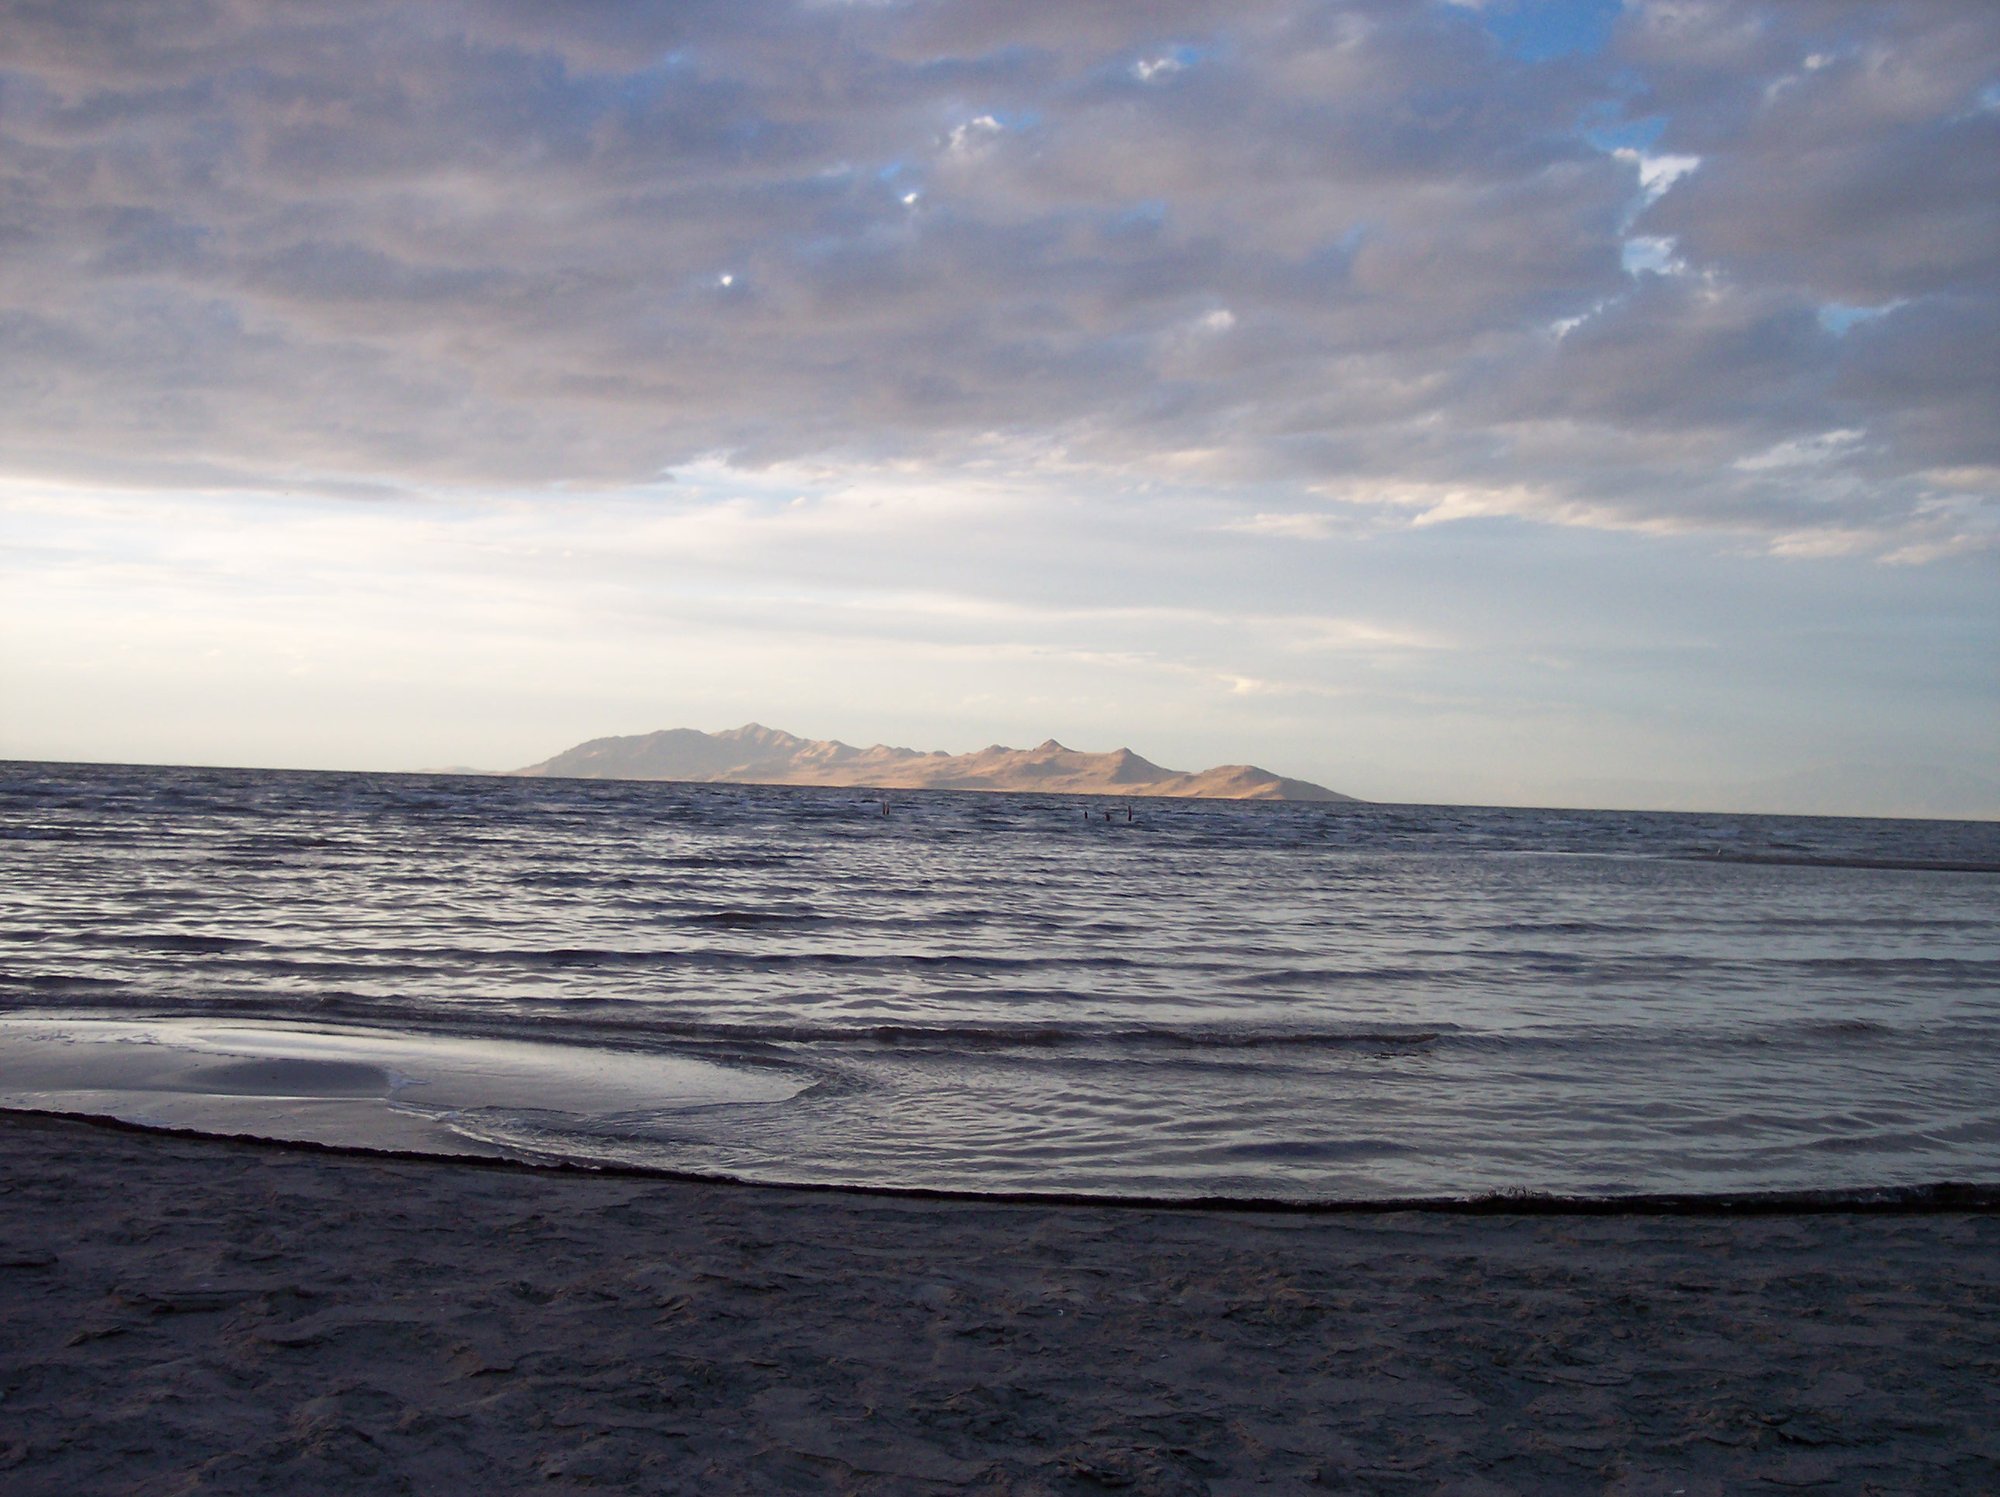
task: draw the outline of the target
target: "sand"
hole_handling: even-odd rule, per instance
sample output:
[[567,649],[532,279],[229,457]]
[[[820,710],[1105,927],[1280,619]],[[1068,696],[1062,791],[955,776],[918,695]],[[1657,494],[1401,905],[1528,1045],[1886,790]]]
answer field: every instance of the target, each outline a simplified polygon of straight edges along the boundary
[[0,1117],[0,1491],[27,1494],[227,1492],[1165,1492],[1992,1492],[2000,1489],[2000,1217],[1990,1214],[1625,1217],[1250,1214],[905,1200],[310,1153],[11,1115]]

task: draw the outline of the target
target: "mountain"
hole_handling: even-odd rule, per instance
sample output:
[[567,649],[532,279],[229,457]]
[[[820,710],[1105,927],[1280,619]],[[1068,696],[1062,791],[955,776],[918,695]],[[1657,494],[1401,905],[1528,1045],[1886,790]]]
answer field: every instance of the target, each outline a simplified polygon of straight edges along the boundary
[[715,734],[686,729],[594,739],[515,773],[522,776],[867,787],[886,789],[942,789],[1336,802],[1354,799],[1308,782],[1282,777],[1249,765],[1227,765],[1192,774],[1161,768],[1127,749],[1098,754],[1069,749],[1051,739],[1030,750],[995,745],[971,754],[953,755],[880,745],[862,750],[834,740],[809,740],[755,723]]

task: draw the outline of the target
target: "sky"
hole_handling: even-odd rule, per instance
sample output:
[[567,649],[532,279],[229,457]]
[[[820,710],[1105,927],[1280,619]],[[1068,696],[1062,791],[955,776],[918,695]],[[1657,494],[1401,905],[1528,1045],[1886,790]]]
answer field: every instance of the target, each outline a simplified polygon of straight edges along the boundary
[[0,757],[374,769],[515,768],[599,735],[760,721],[809,736],[965,752],[993,742],[1134,750],[1177,769],[1246,761],[1375,800],[2000,815],[2000,14],[1992,0],[678,0],[153,0],[0,0]]

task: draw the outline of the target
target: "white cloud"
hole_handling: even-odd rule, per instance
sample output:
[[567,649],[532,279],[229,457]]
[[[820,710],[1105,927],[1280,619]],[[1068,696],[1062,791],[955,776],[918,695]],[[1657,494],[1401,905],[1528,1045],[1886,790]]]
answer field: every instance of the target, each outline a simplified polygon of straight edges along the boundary
[[1328,515],[1309,513],[1258,513],[1237,521],[1230,522],[1223,528],[1247,534],[1306,540],[1322,540],[1340,532]]
[[1620,148],[1613,153],[1617,158],[1632,165],[1636,170],[1645,199],[1649,203],[1659,198],[1677,182],[1701,166],[1701,157],[1693,155],[1653,154],[1630,148]]
[[1788,439],[1756,454],[1738,459],[1734,466],[1739,470],[1751,472],[1810,467],[1822,467],[1851,454],[1863,440],[1865,433],[1856,429],[1834,429],[1807,437]]
[[965,158],[973,157],[983,152],[1003,131],[1002,125],[992,115],[982,115],[953,127],[947,134],[946,149],[950,155]]

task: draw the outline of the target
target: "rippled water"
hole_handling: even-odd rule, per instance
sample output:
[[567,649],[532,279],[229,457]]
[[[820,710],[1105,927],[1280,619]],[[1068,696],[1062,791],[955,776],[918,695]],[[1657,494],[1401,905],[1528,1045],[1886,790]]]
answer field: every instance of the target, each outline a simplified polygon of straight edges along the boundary
[[[0,1097],[42,1105],[114,1093],[106,1062],[143,1043],[197,1059],[111,1111],[180,1119],[223,1095],[201,1077],[290,1076],[289,1088],[227,1091],[230,1124],[326,1102],[335,1131],[412,1118],[477,1148],[785,1180],[1150,1195],[1348,1198],[1538,1189],[1577,1193],[1869,1186],[2000,1175],[2000,825],[1410,807],[1149,802],[934,793],[835,790],[18,764],[0,769],[0,1014]],[[466,1043],[535,1044],[486,1096]],[[337,1047],[345,1106],[318,1096],[303,1059]],[[687,1061],[735,1074],[741,1095],[686,1091]],[[592,1086],[612,1053],[626,1072],[655,1058],[657,1081]]]

